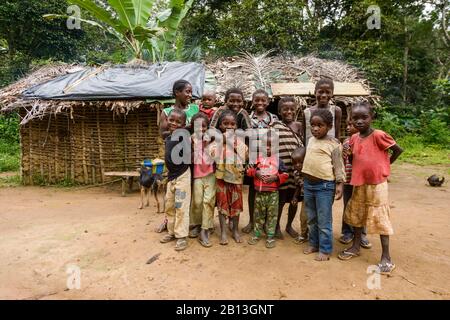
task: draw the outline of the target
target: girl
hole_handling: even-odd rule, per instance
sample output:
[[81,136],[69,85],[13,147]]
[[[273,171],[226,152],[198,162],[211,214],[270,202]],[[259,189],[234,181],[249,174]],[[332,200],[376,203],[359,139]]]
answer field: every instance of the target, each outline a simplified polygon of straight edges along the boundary
[[209,153],[216,163],[216,183],[217,187],[216,198],[216,203],[219,213],[219,218],[221,233],[220,245],[228,245],[226,230],[226,218],[229,218],[231,225],[233,239],[239,244],[241,240],[238,230],[239,215],[243,210],[242,188],[244,173],[244,166],[247,156],[248,149],[243,140],[238,138],[235,133],[237,126],[236,113],[230,110],[224,110],[221,114],[218,120],[218,125],[223,135],[223,141],[216,140],[211,144]]
[[295,121],[295,116],[297,108],[296,100],[292,97],[284,97],[280,99],[278,106],[278,112],[281,117],[281,121],[276,121],[270,126],[279,133],[279,156],[286,166],[289,177],[286,183],[282,184],[279,188],[279,198],[278,213],[276,231],[276,238],[283,239],[283,237],[280,226],[280,221],[283,209],[285,204],[289,204],[287,222],[285,230],[291,237],[296,238],[299,242],[304,242],[307,237],[307,220],[305,212],[303,208],[300,214],[301,232],[300,236],[292,226],[298,208],[297,204],[291,204],[296,188],[293,172],[292,155],[293,151],[300,147],[303,147],[302,138],[302,126],[300,122]]
[[305,254],[310,254],[315,252],[319,252],[315,259],[318,261],[328,261],[332,251],[332,206],[334,198],[339,199],[342,197],[343,187],[343,182],[345,178],[345,174],[342,157],[342,146],[338,140],[327,135],[333,124],[333,117],[330,111],[326,109],[318,108],[312,112],[310,122],[312,136],[308,143],[302,171],[304,178],[304,196],[305,208],[308,219],[309,235],[309,245],[304,251]]
[[[373,115],[372,106],[367,102],[359,102],[352,107],[352,121],[359,133],[352,136],[349,143],[350,147],[348,151],[352,158],[352,171],[351,184],[354,188],[353,193],[345,212],[345,222],[354,227],[354,239],[352,247],[341,252],[338,257],[344,261],[359,256],[362,230],[365,225],[368,233],[380,234],[382,249],[381,261],[378,266],[381,274],[389,274],[394,270],[395,266],[391,259],[389,251],[389,235],[393,234],[393,229],[389,218],[390,214],[390,208],[388,202],[388,188],[387,179],[390,174],[390,166],[403,151],[390,135],[380,130],[374,130],[371,126]],[[388,150],[392,150],[392,154],[389,158]]]
[[324,109],[329,110],[332,114],[333,119],[331,128],[328,134],[333,137],[339,140],[340,138],[340,126],[342,115],[341,108],[330,103],[333,96],[334,88],[334,84],[332,80],[327,78],[323,78],[318,81],[315,86],[316,105],[313,106],[304,110],[302,120],[303,124],[304,136],[304,142],[306,146],[310,137],[312,136],[310,128],[310,124],[311,114],[314,110],[319,109]]
[[205,247],[210,247],[209,234],[209,229],[213,228],[214,209],[216,198],[216,181],[214,171],[214,165],[210,158],[206,156],[205,150],[207,146],[207,142],[203,138],[209,124],[208,116],[201,112],[193,116],[192,120],[194,131],[192,136],[193,152],[193,189],[191,217],[191,225],[195,225],[188,236],[195,239],[200,233],[199,242]]
[[192,85],[188,81],[184,80],[179,80],[174,83],[173,88],[173,94],[175,98],[175,103],[173,106],[163,109],[160,116],[160,133],[163,139],[164,139],[170,134],[168,130],[168,116],[173,109],[180,109],[184,111],[187,118],[186,122],[186,126],[189,126],[192,118],[195,114],[199,112],[199,107],[195,104],[190,104],[192,97]]
[[[253,93],[252,98],[252,105],[254,109],[250,115],[251,124],[253,129],[264,129],[268,128],[276,121],[278,121],[278,117],[275,115],[265,110],[269,104],[269,95],[265,90],[259,89]],[[249,233],[253,230],[254,222],[254,214],[255,192],[252,179],[245,179],[248,177],[244,177],[244,184],[249,186],[248,198],[249,214],[249,224],[241,230],[245,233]],[[259,137],[259,133],[257,136]]]
[[226,110],[230,110],[234,112],[236,116],[236,121],[237,129],[245,130],[251,128],[251,121],[249,116],[247,112],[244,108],[244,102],[245,102],[243,93],[240,89],[236,88],[231,88],[226,91],[225,96],[225,105],[219,108],[214,114],[212,118],[210,123],[210,127],[214,127],[219,129],[218,121],[222,113]]

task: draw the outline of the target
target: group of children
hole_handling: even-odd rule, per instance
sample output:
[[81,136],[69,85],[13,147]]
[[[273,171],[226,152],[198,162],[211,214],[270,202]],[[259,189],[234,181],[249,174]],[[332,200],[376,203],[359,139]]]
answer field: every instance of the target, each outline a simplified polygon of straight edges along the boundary
[[[339,129],[342,115],[341,109],[331,103],[334,87],[330,79],[321,79],[315,84],[316,105],[305,109],[302,115],[302,123],[296,121],[297,104],[293,97],[285,97],[279,100],[278,113],[281,119],[266,110],[269,104],[269,95],[263,90],[256,90],[252,98],[253,112],[249,115],[243,106],[245,101],[242,91],[236,88],[229,89],[225,95],[225,106],[215,108],[217,98],[213,92],[206,92],[199,107],[190,103],[192,96],[192,85],[183,79],[174,84],[175,106],[163,110],[160,123],[160,131],[165,140],[165,160],[168,171],[168,182],[166,198],[167,234],[161,240],[162,244],[176,240],[175,250],[184,250],[187,246],[187,237],[197,237],[202,246],[211,247],[210,235],[214,230],[214,207],[218,208],[220,227],[220,245],[228,244],[227,229],[231,231],[232,238],[238,243],[242,242],[238,229],[240,215],[243,211],[243,184],[249,184],[249,224],[242,231],[251,234],[248,243],[255,246],[266,233],[265,247],[275,248],[275,238],[282,238],[280,221],[283,205],[289,204],[286,230],[298,243],[309,242],[304,254],[317,253],[315,260],[322,261],[329,260],[333,247],[332,218],[332,206],[334,201],[344,197],[344,210],[341,242],[347,244],[353,241],[352,246],[339,253],[338,258],[345,261],[360,255],[360,247],[370,248],[371,244],[366,237],[366,232],[380,234],[382,246],[382,255],[379,267],[381,273],[388,274],[396,267],[389,254],[389,237],[393,232],[389,217],[387,178],[390,172],[390,166],[403,151],[387,133],[372,128],[373,110],[369,102],[359,102],[352,106],[347,119],[347,130],[350,136],[341,145]],[[301,232],[297,233],[291,226],[297,211],[298,202],[302,202],[302,209],[300,214]]]

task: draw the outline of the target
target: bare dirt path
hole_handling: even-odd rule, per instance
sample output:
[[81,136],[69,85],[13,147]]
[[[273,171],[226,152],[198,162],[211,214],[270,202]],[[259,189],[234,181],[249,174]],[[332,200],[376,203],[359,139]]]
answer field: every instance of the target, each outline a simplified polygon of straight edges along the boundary
[[[380,254],[379,237],[369,236],[374,245],[371,250],[364,250],[361,257],[345,262],[339,261],[335,255],[345,247],[338,242],[342,209],[341,201],[336,203],[334,209],[334,226],[335,246],[332,259],[328,262],[317,262],[301,253],[305,245],[295,245],[287,235],[285,241],[278,241],[276,249],[266,250],[263,242],[255,246],[249,246],[244,235],[244,243],[219,246],[217,233],[213,235],[214,247],[204,248],[195,240],[190,239],[188,249],[183,252],[173,251],[174,244],[159,244],[160,234],[153,232],[164,216],[156,213],[155,202],[148,207],[138,211],[139,193],[135,192],[124,198],[120,196],[120,187],[116,185],[102,188],[72,189],[30,187],[0,188],[0,298],[5,299],[450,299],[450,200],[448,183],[439,189],[426,186],[426,178],[433,173],[445,174],[448,180],[448,167],[421,167],[403,164],[394,167],[390,185],[390,194],[395,234],[391,239],[391,254],[397,266],[392,277],[381,277],[381,290],[367,289],[367,266],[377,264]],[[67,290],[68,265],[77,265],[81,271],[81,289]],[[160,253],[155,263],[147,264],[148,259]],[[240,223],[243,227],[249,218],[245,212]],[[300,227],[297,219],[295,226]]]

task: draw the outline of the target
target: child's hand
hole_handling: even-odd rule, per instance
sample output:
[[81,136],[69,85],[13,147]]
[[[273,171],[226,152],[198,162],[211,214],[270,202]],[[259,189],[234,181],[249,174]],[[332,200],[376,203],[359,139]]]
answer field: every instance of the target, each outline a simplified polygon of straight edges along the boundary
[[343,182],[340,182],[336,184],[335,197],[336,200],[338,200],[342,198],[343,192]]
[[258,180],[260,180],[264,181],[264,177],[259,170],[257,170],[255,176]]
[[343,155],[347,157],[351,155],[352,153],[350,146],[350,144],[349,146],[348,144],[344,146],[343,149]]
[[269,183],[268,184],[278,181],[278,176],[276,175],[268,175],[270,176],[266,176],[266,177],[265,183]]

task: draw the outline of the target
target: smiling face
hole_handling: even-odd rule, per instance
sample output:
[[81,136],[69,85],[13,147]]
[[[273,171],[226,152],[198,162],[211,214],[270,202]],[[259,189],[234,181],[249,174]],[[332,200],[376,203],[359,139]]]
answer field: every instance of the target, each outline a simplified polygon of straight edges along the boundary
[[313,116],[310,121],[312,135],[317,139],[321,139],[325,137],[330,129],[332,128],[332,126],[328,124],[319,116]]
[[361,133],[367,132],[370,128],[373,118],[369,108],[364,106],[359,106],[352,108],[352,122],[355,128]]
[[228,130],[235,130],[237,127],[236,121],[235,117],[231,115],[226,115],[222,120],[219,126],[220,129],[223,133],[227,131]]
[[186,117],[184,117],[180,114],[176,112],[171,112],[168,118],[168,130],[172,133],[177,129],[185,127]]
[[284,102],[280,107],[280,111],[279,111],[281,118],[284,123],[289,123],[294,121],[295,114],[296,108],[296,104],[293,102]]
[[241,107],[242,109],[244,105],[244,101],[242,95],[238,93],[231,93],[229,96],[227,101],[226,102],[227,107],[231,110],[236,113],[240,111]]
[[183,106],[187,106],[190,102],[192,98],[192,87],[190,84],[186,84],[182,91],[175,91],[175,99]]
[[252,100],[252,104],[255,108],[256,113],[258,113],[260,114],[265,112],[267,107],[269,104],[269,100],[267,96],[263,93],[258,93],[254,95]]
[[315,94],[318,107],[326,107],[328,104],[333,95],[333,90],[329,84],[325,83],[323,83],[316,89]]

